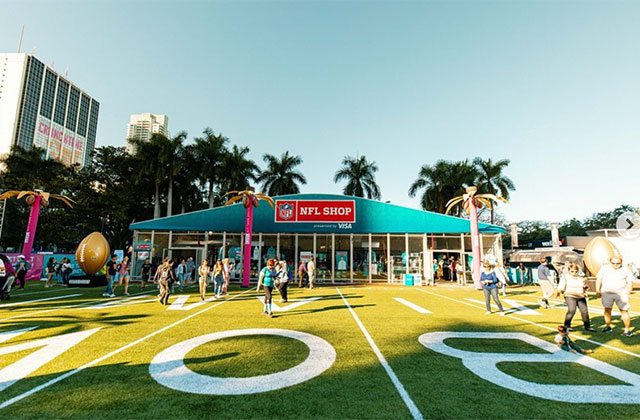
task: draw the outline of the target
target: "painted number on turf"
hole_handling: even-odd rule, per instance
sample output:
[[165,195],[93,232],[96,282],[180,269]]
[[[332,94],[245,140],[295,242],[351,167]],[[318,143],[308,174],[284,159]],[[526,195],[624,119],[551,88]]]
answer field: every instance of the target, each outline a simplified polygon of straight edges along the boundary
[[[45,338],[29,342],[7,346],[0,349],[0,356],[31,349],[41,347],[39,350],[35,351],[10,365],[0,370],[0,392],[4,390],[19,380],[24,378],[36,370],[93,334],[101,328],[94,329]],[[33,327],[24,329],[0,333],[0,343],[5,342],[37,327]]]
[[[313,335],[301,332],[281,329],[246,329],[225,331],[204,335],[183,341],[164,350],[154,357],[149,367],[149,373],[156,381],[162,385],[175,390],[190,393],[212,395],[238,395],[262,393],[295,385],[311,379],[319,375],[330,367],[334,363],[336,356],[335,350],[328,342],[321,338]],[[292,368],[271,374],[244,378],[216,377],[200,374],[189,369],[184,362],[184,357],[195,348],[202,345],[216,340],[233,337],[257,335],[275,335],[299,340],[309,347],[309,355],[305,361]]]
[[[459,332],[434,332],[422,334],[419,338],[419,342],[433,351],[462,359],[464,366],[480,377],[502,387],[533,396],[550,400],[573,403],[596,403],[637,404],[640,399],[640,376],[593,358],[564,351],[552,344],[524,333]],[[516,378],[499,370],[496,365],[501,362],[577,363],[627,383],[629,385],[560,385],[535,383]],[[515,339],[520,340],[549,352],[548,354],[505,353],[490,353],[466,351],[447,346],[443,341],[449,338],[487,339]]]

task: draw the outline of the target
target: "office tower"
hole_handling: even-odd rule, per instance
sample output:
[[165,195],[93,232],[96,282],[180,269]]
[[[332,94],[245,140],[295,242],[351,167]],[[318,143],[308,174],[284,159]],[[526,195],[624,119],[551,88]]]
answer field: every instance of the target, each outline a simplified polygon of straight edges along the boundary
[[75,163],[83,166],[90,163],[90,156],[95,147],[99,108],[99,103],[84,91],[31,54],[21,53],[0,53],[0,154],[8,153],[14,144],[28,149],[35,145],[45,150],[45,157],[54,159],[69,165]]

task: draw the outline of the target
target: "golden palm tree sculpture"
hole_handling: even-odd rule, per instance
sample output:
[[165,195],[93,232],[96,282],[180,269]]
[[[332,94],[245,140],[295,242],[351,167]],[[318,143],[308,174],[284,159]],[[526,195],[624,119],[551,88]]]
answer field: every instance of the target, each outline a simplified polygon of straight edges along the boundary
[[491,194],[476,194],[477,190],[475,186],[466,187],[466,193],[461,196],[455,197],[447,202],[445,214],[447,214],[457,205],[462,204],[463,208],[469,215],[472,250],[472,276],[476,289],[483,289],[480,280],[481,254],[478,221],[478,215],[477,210],[484,205],[491,209],[493,208],[493,202],[501,201],[508,204],[508,201],[502,197]]
[[223,197],[232,196],[224,205],[227,206],[242,200],[242,202],[246,210],[245,213],[245,232],[244,239],[243,268],[243,278],[242,283],[243,287],[249,287],[251,251],[253,220],[253,209],[258,207],[260,201],[265,201],[274,209],[274,200],[266,194],[249,190],[245,190],[243,191],[231,191],[225,194]]
[[50,199],[58,199],[71,208],[75,201],[68,197],[60,194],[52,194],[41,190],[29,191],[19,191],[11,190],[5,192],[0,195],[0,200],[5,200],[9,198],[16,197],[19,199],[26,197],[25,201],[31,206],[29,218],[23,246],[22,253],[27,259],[30,257],[35,237],[39,215],[40,207],[47,207]]

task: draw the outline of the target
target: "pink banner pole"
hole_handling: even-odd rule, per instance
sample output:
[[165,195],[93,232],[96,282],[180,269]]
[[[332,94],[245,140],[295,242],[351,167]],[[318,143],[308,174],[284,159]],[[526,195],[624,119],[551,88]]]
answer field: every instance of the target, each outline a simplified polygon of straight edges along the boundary
[[30,258],[32,250],[36,232],[41,202],[41,196],[36,194],[34,203],[31,206],[29,218],[23,246],[22,253],[28,261],[29,257]]
[[483,285],[480,283],[481,269],[481,256],[480,241],[477,210],[473,198],[469,198],[469,215],[471,236],[472,252],[472,277],[476,289],[481,290]]
[[243,267],[243,272],[242,287],[250,287],[250,275],[251,253],[252,234],[253,218],[253,203],[254,197],[249,197],[249,205],[246,209],[245,229],[244,242]]

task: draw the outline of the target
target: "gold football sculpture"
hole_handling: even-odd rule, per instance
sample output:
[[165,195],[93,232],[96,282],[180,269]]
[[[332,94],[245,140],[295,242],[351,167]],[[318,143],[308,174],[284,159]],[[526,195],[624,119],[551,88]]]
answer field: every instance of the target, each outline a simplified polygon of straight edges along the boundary
[[585,264],[593,276],[597,276],[598,273],[602,266],[608,264],[611,257],[616,256],[621,256],[621,254],[614,244],[604,237],[596,237],[590,241],[585,248],[583,258]]
[[79,266],[87,275],[91,276],[101,270],[108,260],[110,255],[110,247],[105,237],[100,232],[93,232],[83,239],[79,245],[76,254],[76,259]]

